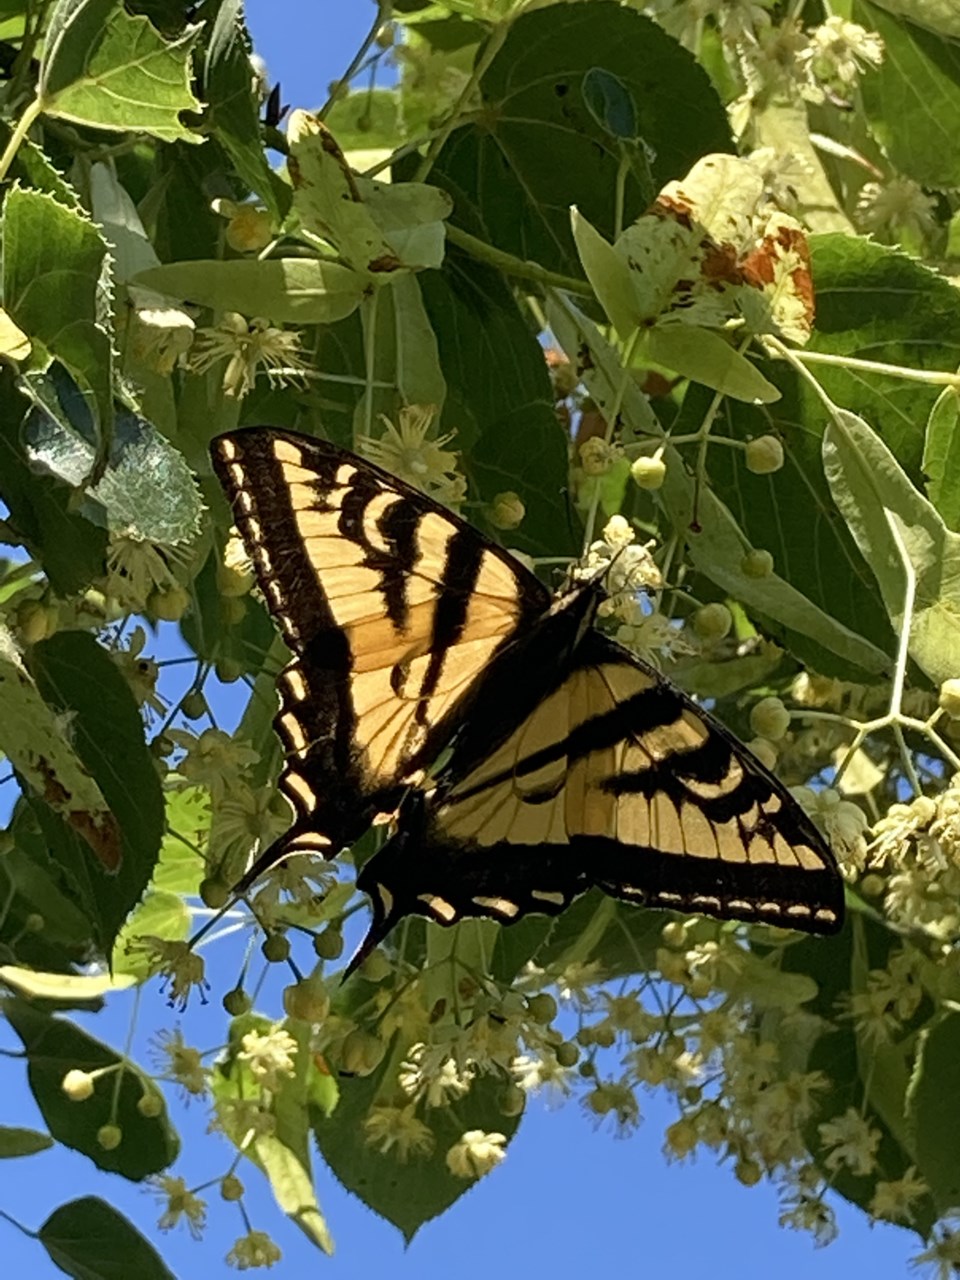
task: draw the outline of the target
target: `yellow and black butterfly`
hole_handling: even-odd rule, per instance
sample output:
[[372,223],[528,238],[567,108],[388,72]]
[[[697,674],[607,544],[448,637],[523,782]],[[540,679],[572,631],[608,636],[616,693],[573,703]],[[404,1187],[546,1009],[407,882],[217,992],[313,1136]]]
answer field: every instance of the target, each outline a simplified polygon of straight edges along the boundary
[[363,867],[357,881],[373,902],[373,923],[362,954],[412,912],[449,926],[466,916],[487,916],[509,924],[533,912],[555,915],[592,886],[629,902],[831,933],[843,922],[843,886],[833,856],[820,834],[787,791],[726,729],[662,675],[591,626],[602,593],[598,583],[581,584],[558,600],[520,563],[453,513],[366,460],[326,442],[273,428],[248,428],[215,439],[212,455],[267,602],[294,657],[278,679],[281,707],[274,723],[287,753],[280,785],[294,806],[296,821],[287,833],[256,860],[237,888],[244,891],[266,869],[295,851],[333,856],[353,843],[378,817],[396,814],[395,834]]

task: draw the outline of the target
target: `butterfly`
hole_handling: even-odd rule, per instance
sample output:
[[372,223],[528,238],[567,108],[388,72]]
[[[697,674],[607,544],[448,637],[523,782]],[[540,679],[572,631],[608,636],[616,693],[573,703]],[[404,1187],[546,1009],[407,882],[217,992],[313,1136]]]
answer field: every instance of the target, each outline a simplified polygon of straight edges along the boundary
[[520,562],[458,516],[369,461],[322,440],[279,429],[251,427],[220,436],[211,444],[214,467],[228,497],[266,602],[293,656],[278,678],[280,708],[274,723],[286,753],[279,785],[296,813],[292,828],[258,857],[235,889],[242,893],[267,869],[294,852],[335,857],[377,821],[394,820],[394,833],[360,870],[356,884],[370,897],[374,921],[354,965],[404,917],[417,913],[446,926],[473,915],[511,924],[531,913],[556,915],[592,886],[628,902],[832,934],[843,922],[843,883],[829,846],[789,792],[725,727],[659,672],[592,626],[603,592],[599,581],[580,583],[557,599]]

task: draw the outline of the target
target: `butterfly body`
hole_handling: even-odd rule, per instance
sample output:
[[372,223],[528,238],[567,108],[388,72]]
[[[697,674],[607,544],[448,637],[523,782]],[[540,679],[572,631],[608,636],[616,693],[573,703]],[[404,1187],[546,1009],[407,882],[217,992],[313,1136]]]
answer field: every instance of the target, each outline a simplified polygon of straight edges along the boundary
[[834,932],[842,921],[842,882],[828,846],[785,789],[724,727],[655,670],[592,626],[601,594],[599,583],[580,584],[557,601],[522,565],[451,512],[356,455],[310,437],[251,427],[213,442],[214,465],[229,496],[266,600],[294,657],[277,682],[282,706],[275,722],[288,759],[280,784],[297,813],[293,828],[255,861],[240,888],[290,852],[315,852],[331,857],[354,842],[377,816],[396,814],[396,832],[362,869],[357,882],[372,898],[374,921],[364,952],[405,915],[418,913],[445,925],[475,914],[510,923],[532,912],[555,914],[592,886],[634,903]]

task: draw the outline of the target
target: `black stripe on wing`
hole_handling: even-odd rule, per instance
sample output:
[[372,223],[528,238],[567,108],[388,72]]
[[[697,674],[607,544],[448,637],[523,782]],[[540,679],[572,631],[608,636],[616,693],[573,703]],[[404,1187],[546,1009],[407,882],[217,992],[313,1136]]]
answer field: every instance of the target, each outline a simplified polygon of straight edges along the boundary
[[832,854],[819,832],[782,784],[717,721],[654,670],[612,641],[593,631],[532,713],[482,759],[475,746],[465,767],[455,752],[434,794],[402,809],[397,836],[364,867],[358,880],[374,903],[374,933],[379,937],[403,915],[415,912],[447,925],[470,915],[490,916],[508,924],[532,912],[555,914],[592,885],[629,902],[789,926],[815,933],[836,932],[843,916],[843,885]]
[[212,446],[213,465],[229,497],[265,599],[295,657],[277,681],[282,705],[274,723],[287,755],[280,786],[295,807],[295,826],[255,864],[260,870],[296,848],[333,854],[359,837],[378,813],[393,812],[406,783],[437,755],[457,727],[462,703],[483,679],[489,660],[550,607],[548,590],[510,556],[445,508],[363,459],[320,440],[266,428],[248,428],[216,439]]

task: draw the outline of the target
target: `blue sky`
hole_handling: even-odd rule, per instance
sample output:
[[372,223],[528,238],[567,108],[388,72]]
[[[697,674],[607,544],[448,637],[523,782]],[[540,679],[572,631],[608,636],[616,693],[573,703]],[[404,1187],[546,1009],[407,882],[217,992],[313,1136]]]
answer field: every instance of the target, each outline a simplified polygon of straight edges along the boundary
[[[778,1228],[776,1195],[769,1187],[741,1188],[729,1170],[701,1157],[697,1162],[668,1166],[661,1153],[662,1133],[673,1117],[667,1100],[656,1094],[643,1101],[644,1122],[634,1136],[623,1141],[595,1129],[574,1103],[553,1111],[534,1098],[505,1163],[434,1224],[428,1224],[407,1250],[399,1234],[344,1191],[318,1162],[318,1192],[337,1243],[337,1256],[326,1260],[277,1212],[268,1188],[252,1169],[242,1169],[254,1226],[271,1232],[285,1254],[273,1275],[354,1280],[370,1274],[421,1280],[487,1280],[492,1272],[565,1276],[580,1271],[658,1275],[681,1267],[683,1275],[755,1280],[846,1279],[854,1269],[876,1280],[905,1276],[907,1259],[919,1249],[916,1238],[890,1227],[871,1227],[859,1212],[839,1204],[840,1240],[825,1250],[816,1250],[809,1238]],[[222,1260],[242,1226],[232,1206],[222,1205],[213,1187],[207,1233],[198,1245],[181,1229],[161,1237],[154,1227],[160,1209],[145,1189],[97,1172],[84,1157],[59,1150],[4,1165],[2,1208],[34,1230],[57,1205],[78,1195],[101,1194],[158,1243],[167,1264],[183,1280],[236,1275]],[[258,49],[291,106],[316,107],[325,97],[328,84],[347,66],[375,11],[367,0],[248,0],[248,18]],[[177,1169],[192,1185],[221,1175],[229,1164],[230,1149],[205,1133],[207,1116],[201,1104],[185,1108],[175,1102],[172,1111],[187,1153]],[[39,1246],[0,1220],[0,1251],[7,1275],[42,1280],[62,1275]],[[7,1061],[0,1123],[44,1127],[17,1061]],[[181,1023],[188,1042],[211,1048],[223,1031],[224,1017],[217,1002],[205,1008],[194,1001]],[[154,984],[144,991],[133,1056],[143,1062],[150,1033],[175,1021]],[[117,1046],[126,1039],[132,1001],[125,996],[112,1000],[105,1013],[85,1020],[92,1033]],[[235,954],[212,952],[213,1001],[234,982]],[[6,1035],[0,1048],[16,1047]]]

